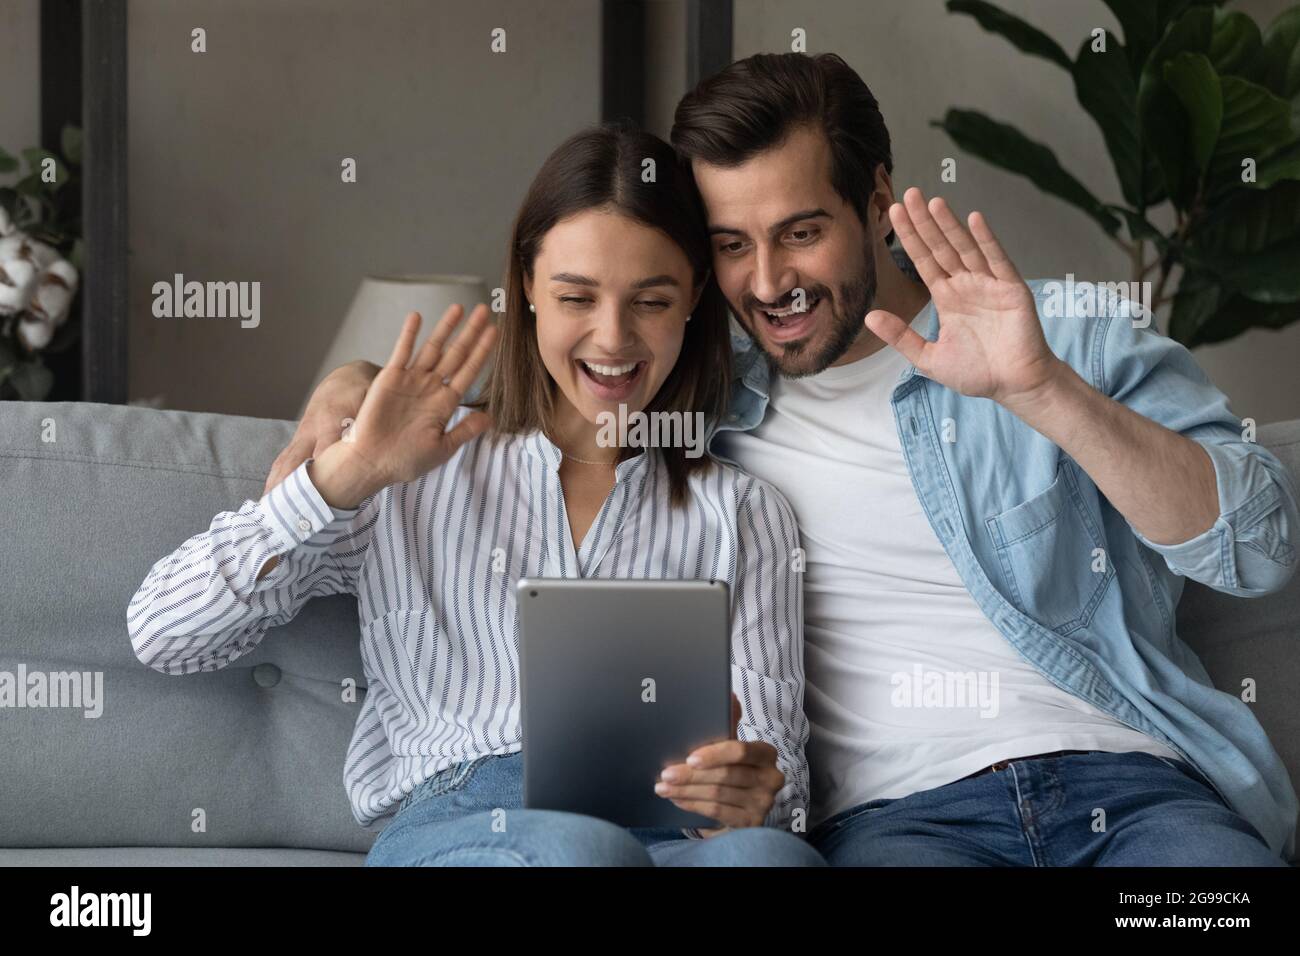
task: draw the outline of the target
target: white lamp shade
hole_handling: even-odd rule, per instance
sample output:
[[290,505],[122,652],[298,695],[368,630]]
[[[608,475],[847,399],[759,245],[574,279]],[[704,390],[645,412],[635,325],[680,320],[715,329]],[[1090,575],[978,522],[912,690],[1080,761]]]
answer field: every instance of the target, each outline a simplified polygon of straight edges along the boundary
[[[383,366],[390,356],[405,317],[411,311],[419,312],[422,319],[416,342],[417,351],[448,307],[457,303],[463,307],[466,319],[476,304],[489,302],[485,282],[478,276],[448,275],[384,275],[364,277],[311,386],[312,390],[331,371],[348,362],[363,359]],[[300,419],[306,408],[306,399],[298,414]]]

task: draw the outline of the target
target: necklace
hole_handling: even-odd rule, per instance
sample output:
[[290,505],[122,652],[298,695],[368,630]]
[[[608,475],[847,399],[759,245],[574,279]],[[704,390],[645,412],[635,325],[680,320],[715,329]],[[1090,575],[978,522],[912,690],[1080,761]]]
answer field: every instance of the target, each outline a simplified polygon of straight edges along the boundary
[[576,462],[592,465],[615,465],[618,463],[617,459],[612,461],[595,461],[583,459],[569,454],[566,452],[562,452],[563,457]]

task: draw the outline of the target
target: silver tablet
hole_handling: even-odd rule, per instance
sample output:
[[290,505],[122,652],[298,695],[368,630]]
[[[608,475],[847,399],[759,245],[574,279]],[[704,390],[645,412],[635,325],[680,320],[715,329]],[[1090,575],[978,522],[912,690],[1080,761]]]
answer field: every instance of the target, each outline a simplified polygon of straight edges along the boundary
[[520,628],[522,684],[521,701],[525,807],[566,811],[597,816],[628,827],[712,827],[716,821],[681,809],[653,791],[660,772],[667,765],[683,761],[693,748],[730,736],[730,641],[728,588],[725,582],[688,580],[553,579],[520,579],[516,589]]

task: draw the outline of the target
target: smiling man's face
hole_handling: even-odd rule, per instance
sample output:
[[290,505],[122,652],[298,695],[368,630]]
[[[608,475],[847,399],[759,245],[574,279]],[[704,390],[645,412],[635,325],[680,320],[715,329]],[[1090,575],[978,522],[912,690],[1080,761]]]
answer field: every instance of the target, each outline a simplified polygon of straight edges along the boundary
[[[878,204],[873,201],[868,214],[876,229],[864,226],[854,209],[831,185],[832,159],[828,143],[821,131],[802,127],[793,131],[781,144],[733,167],[720,167],[694,158],[692,169],[707,210],[716,279],[737,318],[782,375],[799,378],[866,355],[883,345],[862,324],[876,292],[875,231],[880,229]],[[800,297],[801,289],[806,312],[793,311]]]

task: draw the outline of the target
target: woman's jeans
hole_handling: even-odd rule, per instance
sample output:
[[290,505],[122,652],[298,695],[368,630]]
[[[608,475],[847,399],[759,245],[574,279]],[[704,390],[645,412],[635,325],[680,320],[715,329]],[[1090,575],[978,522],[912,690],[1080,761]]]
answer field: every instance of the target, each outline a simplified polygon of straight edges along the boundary
[[822,866],[825,860],[804,841],[790,832],[764,827],[736,829],[705,840],[689,839],[676,828],[626,828],[595,817],[572,813],[522,808],[522,753],[475,758],[445,769],[421,782],[401,803],[395,817],[374,843],[365,861],[367,866]]

